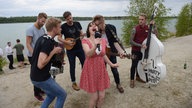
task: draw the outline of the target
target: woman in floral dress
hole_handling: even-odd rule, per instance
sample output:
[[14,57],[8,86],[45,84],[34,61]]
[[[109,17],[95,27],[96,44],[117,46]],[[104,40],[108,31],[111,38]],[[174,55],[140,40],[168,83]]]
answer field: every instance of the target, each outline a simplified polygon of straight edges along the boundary
[[[80,80],[80,88],[84,90],[90,94],[89,107],[90,108],[92,108],[97,107],[95,108],[100,108],[102,103],[105,96],[105,89],[109,88],[110,86],[110,81],[106,67],[105,62],[109,64],[112,67],[118,67],[118,65],[111,62],[110,61],[106,55],[105,51],[106,47],[106,40],[103,38],[95,38],[95,33],[98,29],[96,25],[92,22],[88,24],[87,31],[87,38],[82,39],[82,44],[84,52],[85,52],[86,58],[83,68]],[[98,46],[98,43],[100,45]]]

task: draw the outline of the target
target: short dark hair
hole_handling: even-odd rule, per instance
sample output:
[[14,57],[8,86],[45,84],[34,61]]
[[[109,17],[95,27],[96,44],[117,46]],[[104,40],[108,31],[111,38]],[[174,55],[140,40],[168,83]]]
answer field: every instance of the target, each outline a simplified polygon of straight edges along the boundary
[[68,16],[72,15],[70,11],[66,11],[63,13],[63,17],[65,20]]
[[16,41],[17,43],[20,42],[20,39],[17,39]]
[[7,45],[11,43],[12,42],[7,42]]
[[38,14],[38,18],[43,18],[47,19],[47,14],[43,12],[42,12]]

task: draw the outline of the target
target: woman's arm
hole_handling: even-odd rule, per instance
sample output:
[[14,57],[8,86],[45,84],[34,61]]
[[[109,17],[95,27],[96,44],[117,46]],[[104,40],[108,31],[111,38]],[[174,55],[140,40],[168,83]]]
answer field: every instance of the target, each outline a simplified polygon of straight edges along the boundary
[[106,63],[110,65],[111,67],[115,68],[119,67],[117,63],[113,64],[106,55],[104,55],[104,59]]
[[95,52],[96,48],[96,44],[95,46],[94,44],[92,48],[89,48],[88,44],[84,43],[83,42],[82,46],[86,56],[89,57],[93,56]]

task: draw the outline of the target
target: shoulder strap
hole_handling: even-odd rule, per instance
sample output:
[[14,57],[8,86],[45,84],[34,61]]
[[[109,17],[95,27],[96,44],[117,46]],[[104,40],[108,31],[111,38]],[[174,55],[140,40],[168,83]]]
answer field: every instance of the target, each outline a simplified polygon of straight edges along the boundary
[[111,25],[107,24],[106,25],[106,29],[108,29],[111,33],[116,40],[118,38],[116,34],[112,28]]
[[115,39],[116,39],[119,44],[121,44],[120,40],[110,25],[107,24],[106,27],[111,33]]
[[57,42],[53,39],[52,39],[48,36],[46,35],[48,34],[46,34],[42,35],[43,38],[40,45],[42,46],[44,44],[45,40],[46,39],[50,39],[54,41],[54,45],[57,46],[58,46],[58,42]]
[[40,45],[42,46],[43,45],[45,41],[44,38],[46,37],[47,38],[48,37],[47,34],[42,35],[43,38]]

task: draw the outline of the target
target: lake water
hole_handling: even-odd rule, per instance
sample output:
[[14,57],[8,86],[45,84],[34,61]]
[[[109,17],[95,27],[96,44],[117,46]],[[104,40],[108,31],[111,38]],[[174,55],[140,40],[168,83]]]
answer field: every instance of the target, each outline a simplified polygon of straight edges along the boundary
[[[31,26],[31,25],[35,23],[34,22],[32,23],[14,23],[4,24],[0,24],[0,48],[4,49],[6,46],[6,44],[9,40],[12,44],[13,47],[16,43],[16,39],[20,39],[22,44],[24,44],[25,47],[26,39],[25,41],[26,35],[25,33],[27,28]],[[123,35],[123,33],[121,29],[123,26],[123,20],[106,20],[106,23],[112,24],[116,26],[117,32],[117,34],[120,38],[122,33]],[[176,30],[175,31],[175,26],[177,19],[171,19],[173,20],[169,20],[168,24],[170,25],[166,25],[167,29],[171,32],[175,32]],[[84,33],[86,30],[87,26],[90,21],[79,21],[81,23]],[[26,46],[25,49],[24,53],[26,54]]]

